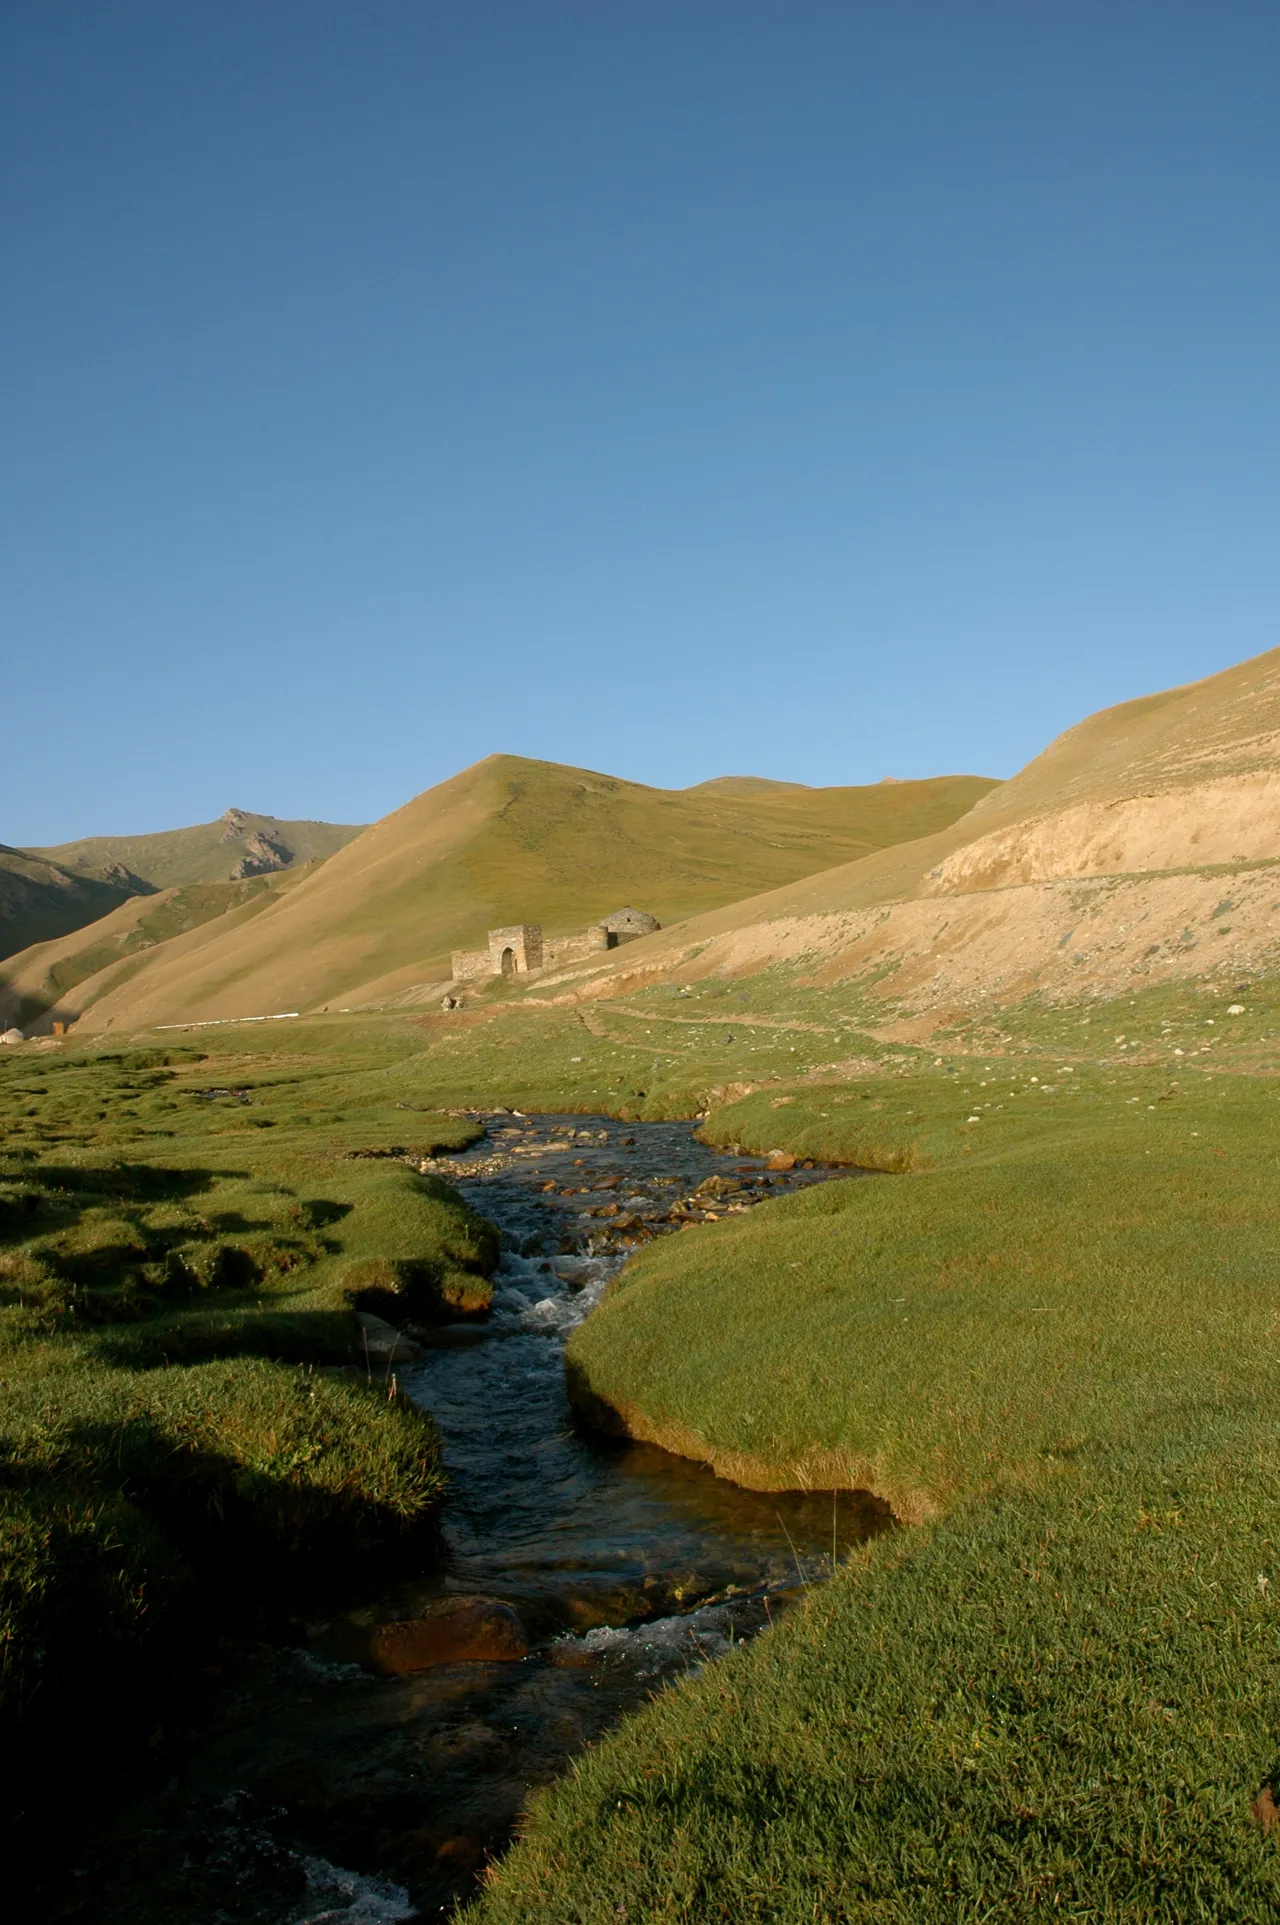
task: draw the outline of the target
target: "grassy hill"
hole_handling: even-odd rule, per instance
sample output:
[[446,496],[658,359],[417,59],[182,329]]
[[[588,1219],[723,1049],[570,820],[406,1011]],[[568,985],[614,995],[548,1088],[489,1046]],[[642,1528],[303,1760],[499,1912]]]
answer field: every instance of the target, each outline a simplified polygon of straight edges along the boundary
[[311,821],[286,821],[232,808],[215,822],[170,831],[132,836],[93,836],[59,845],[29,849],[26,854],[55,864],[75,875],[98,876],[119,865],[158,888],[237,880],[329,856],[358,836],[363,825],[345,825]]
[[76,930],[114,910],[144,885],[92,875],[75,875],[52,861],[0,844],[0,960],[28,947]]
[[[361,826],[279,820],[230,808],[217,822],[141,836],[91,837],[61,845],[23,850],[0,845],[0,960],[38,944],[68,936],[106,916],[134,897],[197,885],[234,883],[305,865],[328,856],[359,835]],[[153,931],[150,942],[164,940]]]
[[791,785],[710,784],[690,791],[662,791],[592,772],[495,755],[431,790],[365,831],[290,890],[245,919],[211,922],[163,942],[122,981],[117,965],[86,974],[81,950],[21,958],[10,968],[10,993],[33,994],[32,964],[63,971],[64,1009],[94,1029],[197,1018],[255,1014],[387,998],[417,983],[447,979],[452,948],[480,941],[489,925],[538,919],[550,934],[569,931],[630,900],[668,922],[937,829],[965,812],[993,786],[983,778],[961,777],[859,788],[808,789]]

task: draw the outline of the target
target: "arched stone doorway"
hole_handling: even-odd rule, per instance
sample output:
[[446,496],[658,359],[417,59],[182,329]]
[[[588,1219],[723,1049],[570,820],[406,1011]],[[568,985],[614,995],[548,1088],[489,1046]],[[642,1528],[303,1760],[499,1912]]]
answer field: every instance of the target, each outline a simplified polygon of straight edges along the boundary
[[514,976],[517,970],[516,956],[513,948],[508,946],[503,949],[501,957],[501,972],[504,978],[508,978]]

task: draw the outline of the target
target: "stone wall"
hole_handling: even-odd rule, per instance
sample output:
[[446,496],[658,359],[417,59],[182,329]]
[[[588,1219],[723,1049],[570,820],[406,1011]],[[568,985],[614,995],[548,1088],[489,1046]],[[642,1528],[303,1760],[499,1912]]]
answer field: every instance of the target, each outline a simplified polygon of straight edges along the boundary
[[543,948],[544,964],[549,968],[584,959],[606,950],[611,946],[608,933],[602,925],[595,925],[581,932],[566,937],[545,941]]
[[658,920],[646,912],[627,907],[603,919],[602,926],[610,939],[609,946],[614,947],[621,943],[658,931],[661,926]]
[[543,966],[543,941],[541,925],[512,925],[488,931],[488,941],[492,975],[523,975],[539,969]]
[[453,952],[451,959],[452,980],[460,982],[490,978],[493,973],[492,960],[488,948],[476,950]]
[[580,932],[544,942],[541,925],[527,924],[508,926],[488,931],[488,948],[453,952],[451,964],[454,982],[486,980],[505,975],[515,977],[585,959],[661,928],[658,920],[645,912],[627,907]]

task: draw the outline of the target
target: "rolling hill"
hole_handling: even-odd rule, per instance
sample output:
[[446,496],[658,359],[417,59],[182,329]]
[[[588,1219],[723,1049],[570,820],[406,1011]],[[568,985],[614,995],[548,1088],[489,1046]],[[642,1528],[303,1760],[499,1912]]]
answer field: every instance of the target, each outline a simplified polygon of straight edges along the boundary
[[[0,846],[0,961],[27,948],[66,936],[102,919],[133,898],[168,889],[237,882],[306,865],[332,854],[361,833],[359,825],[283,821],[230,808],[217,822],[139,836],[92,837],[56,846],[22,849]],[[213,898],[202,905],[211,914],[221,913]]]
[[718,972],[749,974],[782,962],[800,963],[812,983],[861,982],[900,1034],[925,1034],[952,1015],[1035,995],[1057,1000],[1117,993],[1126,986],[1173,976],[1256,971],[1274,959],[1280,938],[1280,654],[1276,649],[1207,679],[1104,710],[1065,732],[1015,777],[984,797],[962,818],[919,841],[890,848],[646,938],[613,961],[576,975],[584,991],[603,995],[647,972],[682,979]]
[[92,936],[122,946],[86,971],[87,943],[71,938],[12,960],[3,995],[9,1006],[79,1018],[86,1030],[386,999],[418,984],[448,979],[450,950],[481,939],[489,925],[538,919],[550,934],[567,932],[631,900],[667,923],[940,828],[971,808],[994,785],[974,776],[823,790],[733,778],[684,791],[663,791],[600,774],[508,756],[492,756],[427,792],[368,829],[281,895],[172,935],[139,959],[139,917],[126,909]]
[[228,934],[265,909],[319,865],[307,864],[268,876],[166,889],[127,899],[105,916],[62,937],[33,945],[0,969],[0,1025],[14,1024],[28,1031],[39,1026],[42,1018],[74,997],[81,983],[100,976],[103,986],[121,987],[150,965],[155,955],[174,939],[202,930]]
[[230,807],[217,821],[176,830],[132,836],[94,836],[59,845],[28,849],[24,853],[78,875],[99,876],[109,869],[122,867],[156,888],[241,880],[330,856],[361,833],[363,825],[346,825],[312,821],[287,821]]
[[149,893],[149,886],[136,877],[103,873],[95,875],[75,874],[51,860],[0,844],[0,960],[30,946],[73,932],[111,912],[136,893]]

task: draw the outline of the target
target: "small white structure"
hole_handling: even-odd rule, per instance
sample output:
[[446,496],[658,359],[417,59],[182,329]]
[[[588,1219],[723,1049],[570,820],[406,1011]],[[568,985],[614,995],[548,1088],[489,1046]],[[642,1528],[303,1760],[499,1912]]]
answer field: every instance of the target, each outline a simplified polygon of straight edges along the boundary
[[16,1027],[10,1027],[0,1033],[0,1045],[12,1045],[21,1044],[25,1039],[22,1031]]

